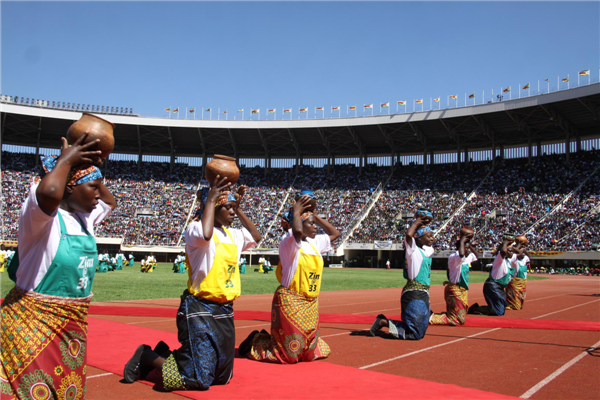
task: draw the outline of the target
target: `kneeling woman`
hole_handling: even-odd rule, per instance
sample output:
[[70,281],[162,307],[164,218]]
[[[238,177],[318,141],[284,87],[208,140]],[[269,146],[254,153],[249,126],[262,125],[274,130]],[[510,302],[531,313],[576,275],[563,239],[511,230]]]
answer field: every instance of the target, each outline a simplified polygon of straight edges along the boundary
[[514,235],[508,234],[504,234],[502,243],[499,246],[498,251],[488,278],[484,284],[483,291],[487,306],[480,306],[476,303],[470,307],[468,313],[473,314],[477,314],[497,316],[504,316],[507,303],[505,289],[511,278],[512,274],[511,259],[513,255],[513,249],[512,244],[515,240]]
[[[127,382],[132,382],[139,378],[144,379],[152,369],[157,369],[165,390],[207,390],[209,386],[227,384],[232,377],[235,348],[235,334],[233,308],[233,301],[238,298],[241,292],[238,264],[241,252],[253,247],[260,241],[261,235],[239,206],[246,187],[240,187],[237,197],[225,189],[230,185],[217,176],[211,188],[200,193],[200,203],[204,210],[200,220],[195,219],[187,228],[185,236],[187,258],[190,266],[188,285],[182,296],[176,319],[180,348],[170,353],[164,342],[160,342],[153,351],[146,345],[139,346],[134,355],[125,366],[124,377]],[[237,216],[244,227],[240,229],[227,229]]]
[[432,219],[432,213],[427,210],[419,210],[416,214],[417,218],[407,232],[405,241],[406,257],[406,266],[404,270],[404,278],[408,280],[403,289],[401,297],[401,315],[402,321],[389,320],[382,314],[378,315],[369,332],[372,337],[383,327],[387,327],[390,334],[400,340],[419,340],[424,337],[429,323],[430,311],[429,290],[430,286],[431,256],[434,251],[433,246],[435,239],[432,231],[427,225]]
[[88,135],[84,134],[70,147],[63,137],[61,156],[43,158],[42,163],[46,174],[39,183],[31,186],[20,213],[18,238],[19,242],[18,253],[9,267],[9,276],[17,284],[8,294],[1,307],[2,316],[1,383],[2,397],[21,399],[42,398],[85,398],[87,345],[87,315],[92,295],[91,290],[98,263],[98,255],[93,228],[111,213],[116,204],[114,197],[103,184],[100,170],[89,163],[101,152],[88,150],[98,142],[81,145]]
[[515,274],[507,286],[506,291],[508,304],[506,308],[510,310],[522,310],[526,296],[527,272],[530,259],[526,252],[526,246],[528,242],[527,238],[523,235],[519,235],[515,239],[516,244],[513,248],[515,252],[511,260],[512,267]]
[[444,295],[446,302],[447,308],[446,312],[431,315],[429,323],[435,325],[450,325],[455,326],[464,324],[466,320],[466,316],[468,308],[469,271],[471,263],[478,260],[477,253],[471,244],[474,233],[473,229],[469,227],[464,227],[461,231],[460,238],[457,244],[457,251],[449,257],[447,275],[449,281],[445,282]]
[[[328,357],[330,351],[329,347],[319,336],[318,298],[323,270],[323,259],[321,255],[332,249],[331,242],[339,238],[340,234],[331,224],[309,211],[313,206],[309,195],[304,195],[297,200],[287,218],[292,227],[284,237],[279,246],[280,263],[277,269],[277,276],[281,284],[273,296],[271,334],[254,331],[239,347],[240,355],[259,361],[286,364],[292,364],[302,361],[311,361]],[[325,234],[317,235],[318,225],[324,230]]]

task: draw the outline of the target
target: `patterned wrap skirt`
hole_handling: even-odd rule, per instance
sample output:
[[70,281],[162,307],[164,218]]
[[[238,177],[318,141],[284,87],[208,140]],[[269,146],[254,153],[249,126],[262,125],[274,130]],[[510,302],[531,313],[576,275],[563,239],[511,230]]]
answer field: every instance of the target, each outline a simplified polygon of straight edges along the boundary
[[447,307],[447,312],[433,314],[430,320],[430,324],[437,325],[446,325],[459,326],[465,324],[468,307],[468,290],[451,282],[444,282],[445,287],[444,291],[444,295]]
[[311,361],[328,357],[330,353],[330,348],[319,336],[318,298],[309,298],[295,292],[283,286],[279,286],[273,296],[271,319],[271,334],[259,333],[254,337],[251,350],[246,357],[254,360],[268,362],[286,364],[292,364],[302,361]]
[[235,351],[235,333],[233,307],[231,302],[227,303],[217,303],[201,298],[193,296],[186,290],[182,296],[176,319],[178,331],[178,337],[181,347],[173,352],[165,361],[162,368],[162,377],[165,390],[207,390],[210,386],[227,384],[233,376],[233,362]]
[[85,298],[69,298],[46,295],[20,289],[16,286],[8,294],[1,307],[1,331],[0,380],[2,399],[84,399],[86,390],[86,371],[87,315],[92,294]]
[[524,304],[526,296],[526,289],[527,279],[513,277],[507,286],[506,290],[508,306],[506,308],[510,310],[521,310]]
[[430,309],[429,290],[408,289],[408,283],[403,290],[401,297],[401,321],[388,319],[388,325],[389,333],[397,339],[404,340],[420,340],[425,336],[429,323]]

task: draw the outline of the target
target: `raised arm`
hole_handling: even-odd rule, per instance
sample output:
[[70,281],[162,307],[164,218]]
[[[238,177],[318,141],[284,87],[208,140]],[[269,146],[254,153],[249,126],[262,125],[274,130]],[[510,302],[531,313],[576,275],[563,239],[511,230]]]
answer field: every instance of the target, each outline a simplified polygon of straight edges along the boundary
[[292,230],[295,239],[298,243],[302,240],[303,234],[303,229],[301,215],[313,206],[310,203],[311,198],[305,194],[297,200],[294,204],[292,208],[293,213]]
[[106,204],[113,210],[115,209],[117,204],[116,200],[112,194],[104,184],[105,183],[101,183],[99,187],[100,197],[101,200]]
[[408,246],[412,246],[412,241],[414,240],[414,236],[417,229],[421,227],[426,225],[425,223],[426,217],[422,215],[417,215],[415,220],[412,225],[411,225],[407,231],[406,236],[406,241],[408,245]]
[[86,163],[92,163],[92,157],[101,154],[101,151],[90,151],[89,149],[97,144],[100,140],[99,139],[86,144],[82,144],[87,136],[86,132],[70,146],[65,138],[61,138],[62,144],[61,149],[61,153],[54,168],[41,180],[36,190],[36,199],[41,210],[48,215],[52,215],[59,207],[62,200],[71,168],[79,164]]
[[332,225],[326,220],[320,217],[316,214],[314,214],[314,217],[316,222],[324,231],[328,236],[329,234],[330,241],[332,242],[338,239],[341,235],[339,231]]
[[228,179],[225,177],[221,179],[219,174],[211,184],[204,206],[204,211],[201,219],[204,239],[207,241],[211,240],[213,234],[214,224],[215,206],[220,194],[232,184],[225,181]]

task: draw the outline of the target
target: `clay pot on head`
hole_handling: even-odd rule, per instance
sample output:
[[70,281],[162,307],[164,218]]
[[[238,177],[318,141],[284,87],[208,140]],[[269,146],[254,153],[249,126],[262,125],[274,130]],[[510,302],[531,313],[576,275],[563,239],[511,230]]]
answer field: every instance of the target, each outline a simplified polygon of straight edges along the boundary
[[67,132],[67,140],[68,144],[72,144],[85,133],[88,134],[84,143],[88,143],[100,138],[100,143],[89,150],[98,150],[103,151],[99,158],[103,160],[107,158],[114,148],[114,144],[115,144],[113,132],[115,125],[112,123],[92,114],[87,113],[83,113],[82,117],[71,125]]
[[515,238],[515,241],[517,244],[526,245],[530,242],[528,240],[525,235],[520,235]]
[[227,178],[227,182],[229,182],[233,185],[238,181],[240,172],[236,164],[236,158],[215,154],[213,159],[207,163],[205,170],[205,177],[210,184],[213,184],[217,175],[218,175],[222,178]]

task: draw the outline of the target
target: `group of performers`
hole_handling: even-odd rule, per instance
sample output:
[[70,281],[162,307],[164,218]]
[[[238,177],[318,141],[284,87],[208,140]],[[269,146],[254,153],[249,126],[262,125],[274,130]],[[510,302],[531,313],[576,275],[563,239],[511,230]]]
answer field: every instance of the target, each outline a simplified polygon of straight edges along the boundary
[[134,258],[132,254],[129,255],[129,262],[123,253],[118,253],[111,257],[108,253],[98,254],[99,265],[97,271],[102,273],[112,271],[122,270],[124,266],[133,266],[133,262]]
[[143,273],[150,273],[154,271],[156,269],[157,263],[155,256],[151,253],[151,254],[141,260],[140,265],[140,271]]
[[[102,182],[101,170],[90,160],[100,152],[89,150],[95,142],[84,144],[85,134],[70,147],[63,138],[61,156],[43,158],[44,175],[31,188],[22,209],[19,226],[19,251],[9,269],[9,275],[16,283],[2,305],[1,392],[19,398],[81,398],[85,396],[87,313],[92,295],[91,288],[99,262],[93,227],[106,218],[116,206],[115,199]],[[180,348],[172,350],[162,341],[153,346],[141,344],[124,367],[124,380],[130,383],[140,379],[155,380],[167,390],[205,390],[214,385],[226,384],[232,379],[235,344],[233,303],[241,294],[239,261],[242,252],[255,247],[263,237],[242,209],[246,188],[242,185],[234,192],[226,177],[217,176],[211,186],[196,193],[201,208],[185,231],[186,255],[177,256],[177,268],[188,266],[189,281],[181,297],[176,319]],[[406,264],[403,275],[407,280],[401,295],[401,322],[379,314],[368,333],[374,336],[385,327],[393,338],[418,341],[424,337],[429,324],[464,325],[467,311],[502,316],[506,309],[520,310],[524,304],[527,272],[526,238],[505,234],[484,289],[487,306],[468,306],[469,266],[479,257],[472,243],[474,231],[463,228],[456,243],[456,252],[448,259],[448,280],[445,284],[446,312],[435,314],[431,312],[429,296],[432,253],[436,237],[429,225],[434,217],[430,210],[420,209],[405,236]],[[297,194],[291,208],[284,213],[276,276],[280,284],[273,295],[271,331],[253,331],[239,346],[239,354],[255,361],[286,364],[323,359],[330,355],[330,347],[320,338],[318,301],[323,273],[323,255],[333,249],[332,243],[340,237],[340,232],[316,213],[317,204],[312,191],[306,190]],[[157,261],[152,255],[142,261],[142,272],[152,272]],[[230,228],[236,217],[241,223],[242,229]]]
[[172,268],[174,273],[185,273],[187,270],[186,258],[184,254],[185,253],[180,253],[175,259],[173,262],[173,268]]

